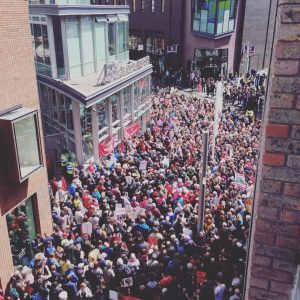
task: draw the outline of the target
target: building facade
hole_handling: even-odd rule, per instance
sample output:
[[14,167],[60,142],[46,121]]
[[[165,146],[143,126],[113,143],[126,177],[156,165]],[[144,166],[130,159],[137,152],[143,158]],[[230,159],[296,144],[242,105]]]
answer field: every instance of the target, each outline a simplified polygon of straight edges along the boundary
[[147,57],[134,61],[129,60],[128,39],[128,20],[129,10],[128,6],[77,4],[62,5],[58,4],[40,5],[30,4],[30,18],[32,37],[32,42],[37,74],[47,152],[53,161],[63,151],[75,153],[79,164],[89,161],[99,162],[99,146],[117,146],[124,137],[124,133],[127,127],[138,123],[142,130],[151,105],[150,98],[150,75],[152,71],[152,67]]
[[200,70],[202,77],[216,77],[220,75],[225,75],[237,72],[239,64],[240,54],[240,39],[242,30],[244,6],[244,1],[232,0],[188,0],[184,2],[186,6],[184,20],[185,18],[184,41],[184,60],[187,68],[196,69]]
[[246,73],[252,70],[260,71],[268,68],[270,63],[270,57],[275,24],[276,6],[272,0],[266,0],[262,1],[258,0],[254,0],[250,1],[246,1],[244,26],[243,33],[242,45],[249,45],[254,47],[255,49],[248,54],[246,52],[242,47],[243,54],[240,66],[240,73]]
[[146,55],[149,55],[152,64],[155,72],[164,72],[165,69],[169,68],[178,69],[182,66],[183,42],[183,20],[184,0],[142,0],[144,1],[129,0],[128,3],[131,9],[130,20],[130,26],[129,45],[130,55],[132,59],[137,59]]
[[248,252],[248,262],[245,299],[286,299],[295,300],[300,298],[300,207],[299,203],[300,181],[299,149],[300,137],[300,64],[299,20],[300,2],[292,0],[281,0],[274,3],[277,13],[274,44],[264,116],[264,123],[260,148],[260,158],[258,164],[257,180],[250,243],[250,248]]
[[131,0],[127,2],[130,5],[132,13],[130,17],[130,52],[133,57],[138,57],[145,54],[150,55],[152,61],[155,69],[162,71],[167,68],[178,69],[182,67],[188,71],[198,69],[204,78],[211,76],[216,77],[220,75],[238,71],[240,61],[241,47],[242,28],[244,13],[245,1],[231,0],[188,0],[184,1],[178,0],[149,0],[137,1]]
[[43,234],[52,232],[52,226],[51,211],[48,192],[48,183],[42,136],[41,116],[35,72],[30,41],[30,35],[28,15],[28,2],[20,0],[14,1],[3,0],[0,4],[0,13],[4,17],[0,19],[0,37],[1,41],[0,54],[1,59],[0,64],[1,71],[0,78],[0,136],[1,140],[0,155],[0,228],[1,233],[0,240],[1,245],[0,258],[0,287],[4,290],[15,269],[19,266],[28,264],[33,256],[30,245],[31,240],[38,233]]

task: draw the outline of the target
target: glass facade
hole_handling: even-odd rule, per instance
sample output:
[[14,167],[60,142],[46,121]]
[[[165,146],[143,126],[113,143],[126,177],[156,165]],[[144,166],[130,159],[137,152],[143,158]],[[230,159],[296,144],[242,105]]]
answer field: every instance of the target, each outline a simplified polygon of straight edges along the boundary
[[129,36],[128,21],[128,17],[125,15],[113,15],[109,16],[70,16],[66,18],[66,24],[67,44],[69,64],[69,75],[70,79],[102,71],[107,59],[108,62],[121,61],[129,60],[128,43]]
[[192,27],[193,31],[204,33],[212,35],[220,35],[234,30],[237,4],[238,0],[193,0],[193,20]]
[[165,39],[163,38],[152,37],[148,37],[146,41],[146,52],[149,54],[159,55],[163,55],[165,50]]
[[81,125],[82,141],[83,157],[84,161],[88,161],[93,155],[93,151],[92,132],[92,123],[91,112],[91,108],[86,108],[84,105],[80,104],[80,119]]
[[128,58],[128,46],[129,34],[128,29],[127,22],[118,22],[118,56],[119,60],[127,60]]
[[52,75],[51,68],[50,53],[48,37],[47,25],[33,23],[31,26],[32,41],[33,51],[34,61],[35,59],[37,73],[49,76],[50,78]]
[[41,158],[40,147],[39,142],[40,144],[37,126],[37,114],[31,114],[33,115],[26,116],[19,120],[13,122],[15,136],[15,140],[16,144],[20,175],[21,179],[26,177],[39,167],[40,167],[42,163]]
[[38,84],[42,114],[43,125],[46,138],[48,134],[49,135],[57,135],[61,134],[61,143],[64,144],[60,146],[72,152],[75,152],[75,143],[74,128],[72,108],[72,100],[68,97],[55,91],[55,90],[40,83]]
[[33,254],[31,248],[31,242],[36,234],[36,230],[34,216],[33,206],[31,197],[24,202],[12,211],[6,215],[7,228],[8,230],[11,249],[13,261],[14,266],[25,265],[29,266],[30,262],[33,257]]
[[99,138],[100,139],[106,135],[108,134],[108,110],[107,99],[104,100],[104,101],[97,104],[96,106],[98,118],[99,130],[100,131]]

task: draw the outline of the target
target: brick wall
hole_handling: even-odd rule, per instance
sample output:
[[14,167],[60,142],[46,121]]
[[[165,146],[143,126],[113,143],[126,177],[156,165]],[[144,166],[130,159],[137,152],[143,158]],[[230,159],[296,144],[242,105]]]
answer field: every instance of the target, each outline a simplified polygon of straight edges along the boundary
[[300,51],[300,0],[279,0],[277,20],[274,43],[274,47],[267,101],[265,111],[265,119],[260,154],[254,211],[253,229],[251,239],[245,299],[289,299],[295,275],[296,267],[300,262],[296,260],[300,251],[300,128],[300,73],[299,69]]
[[[23,0],[0,0],[0,111],[7,109],[21,103],[25,107],[40,110],[32,51],[31,38],[29,23],[28,2]],[[50,232],[52,227],[51,218],[51,213],[48,194],[47,175],[45,167],[40,169],[27,180],[21,184],[13,184],[9,185],[2,179],[6,176],[2,172],[0,156],[0,252],[0,282],[4,288],[9,278],[12,274],[14,270],[12,262],[11,254],[6,221],[6,213],[11,210],[32,195],[36,195],[37,203],[36,216],[37,226],[41,233]],[[3,142],[0,135],[0,147]]]

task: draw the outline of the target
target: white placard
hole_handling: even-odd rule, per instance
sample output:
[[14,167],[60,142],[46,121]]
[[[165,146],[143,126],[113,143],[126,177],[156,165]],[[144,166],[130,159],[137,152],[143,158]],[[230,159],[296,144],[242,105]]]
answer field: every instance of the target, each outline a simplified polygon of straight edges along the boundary
[[147,161],[143,160],[141,161],[140,162],[139,169],[140,171],[145,170],[146,170],[147,166]]
[[109,291],[109,299],[112,300],[118,300],[118,293],[116,291],[110,290]]

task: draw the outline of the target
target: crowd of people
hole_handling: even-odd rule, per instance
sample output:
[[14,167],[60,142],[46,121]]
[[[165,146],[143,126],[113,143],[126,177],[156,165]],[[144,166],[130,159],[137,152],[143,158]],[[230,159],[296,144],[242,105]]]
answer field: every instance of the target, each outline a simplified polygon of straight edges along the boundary
[[247,204],[252,195],[254,186],[261,121],[252,114],[247,114],[243,111],[225,104],[223,110],[216,141],[215,156],[209,158],[205,197],[205,214],[203,231],[197,233],[199,190],[199,172],[202,149],[202,130],[212,132],[214,117],[214,99],[191,97],[162,88],[153,97],[153,108],[146,132],[125,141],[125,147],[115,152],[114,159],[109,158],[99,164],[91,163],[75,169],[67,190],[62,182],[54,178],[50,181],[53,230],[51,235],[37,235],[31,243],[34,254],[29,266],[24,266],[13,275],[6,290],[7,299],[36,299],[49,300],[104,299],[181,300],[197,299],[212,300],[242,300],[247,241],[251,219],[251,207]]

